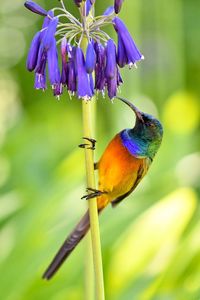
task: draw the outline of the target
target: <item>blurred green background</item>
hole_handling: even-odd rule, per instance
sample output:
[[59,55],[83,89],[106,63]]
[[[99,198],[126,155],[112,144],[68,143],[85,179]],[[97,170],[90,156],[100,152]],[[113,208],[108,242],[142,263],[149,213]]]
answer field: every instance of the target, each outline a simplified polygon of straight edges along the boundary
[[[199,16],[200,4],[198,0],[126,0],[120,16],[126,23],[145,58],[138,66],[137,70],[123,69],[124,84],[121,90],[121,95],[130,99],[141,109],[158,116],[164,126],[164,138],[162,146],[147,176],[134,193],[130,196],[115,209],[109,207],[105,210],[100,219],[103,259],[105,278],[106,300],[200,300],[200,294],[200,147],[199,142],[200,96],[200,20]],[[41,275],[65,237],[86,209],[86,203],[79,198],[85,193],[84,151],[78,148],[82,135],[81,102],[77,100],[70,101],[66,92],[59,102],[52,97],[50,89],[44,93],[33,89],[33,74],[27,72],[25,68],[26,54],[33,35],[41,26],[42,18],[24,9],[22,0],[9,1],[1,0],[0,13],[0,174],[0,298],[4,300],[75,300],[90,299],[84,296],[85,277],[91,282],[89,275],[84,275],[90,258],[86,242],[82,242],[54,279],[49,282],[41,280]],[[127,107],[117,101],[113,104],[99,96],[97,103],[97,144],[96,159],[98,159],[110,139],[120,130],[133,125],[133,115]],[[96,12],[100,15],[111,1],[96,1]],[[49,9],[56,5],[58,1],[46,1],[37,1]],[[115,35],[113,30],[109,29],[110,34]],[[66,0],[71,8],[72,2]]]

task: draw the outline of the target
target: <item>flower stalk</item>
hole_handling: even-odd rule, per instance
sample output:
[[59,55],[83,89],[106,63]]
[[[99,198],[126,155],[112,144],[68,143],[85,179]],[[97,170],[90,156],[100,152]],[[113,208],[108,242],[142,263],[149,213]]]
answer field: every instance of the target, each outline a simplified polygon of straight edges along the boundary
[[[97,198],[93,198],[88,200],[88,205],[90,220],[90,228],[91,236],[92,252],[94,269],[96,300],[105,300],[104,286],[103,267],[102,260],[101,245],[100,234],[98,213],[97,202]],[[94,108],[95,102],[95,95],[90,101],[84,100],[82,102],[82,108],[83,130],[83,136],[91,139],[94,138],[95,120],[94,114],[95,110]],[[94,168],[94,152],[86,147],[85,152],[86,180],[87,186],[91,188],[96,189],[95,177]],[[88,47],[88,41],[87,36],[83,36],[81,44],[82,49],[84,54],[86,54]],[[86,20],[87,23],[87,17]]]
[[[105,300],[104,291],[104,286],[103,271],[102,262],[101,247],[100,236],[99,223],[97,206],[97,202],[95,198],[93,198],[88,200],[89,211],[90,219],[90,224],[92,247],[93,258],[94,268],[96,296],[96,300]],[[82,100],[83,125],[83,135],[89,138],[93,138],[92,133],[93,129],[92,118],[93,120],[92,111],[93,111],[92,106],[92,101],[95,101],[95,98],[90,101]],[[85,156],[86,172],[86,176],[87,186],[95,189],[96,187],[95,183],[94,164],[94,159],[93,152],[89,149],[85,148]]]

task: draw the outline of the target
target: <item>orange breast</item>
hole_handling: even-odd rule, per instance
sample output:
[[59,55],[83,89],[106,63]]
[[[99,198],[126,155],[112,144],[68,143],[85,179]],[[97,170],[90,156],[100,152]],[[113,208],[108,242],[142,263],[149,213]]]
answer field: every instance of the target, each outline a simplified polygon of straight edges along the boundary
[[140,159],[133,156],[128,151],[123,145],[119,133],[114,138],[108,145],[103,154],[100,160],[98,165],[99,173],[99,190],[108,192],[104,195],[98,198],[98,207],[105,207],[110,201],[114,200],[120,196],[125,194],[130,191],[134,184],[137,178],[138,171],[141,165],[144,164],[144,159]]

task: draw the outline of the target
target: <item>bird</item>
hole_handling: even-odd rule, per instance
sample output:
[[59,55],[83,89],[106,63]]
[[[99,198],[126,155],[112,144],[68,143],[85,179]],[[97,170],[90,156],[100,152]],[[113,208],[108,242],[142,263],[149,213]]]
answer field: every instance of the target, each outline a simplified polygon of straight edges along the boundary
[[[82,197],[88,199],[96,197],[97,199],[98,214],[110,203],[115,208],[120,202],[133,192],[147,172],[161,144],[163,135],[163,128],[159,120],[152,116],[139,110],[133,103],[126,99],[119,97],[115,97],[119,100],[129,106],[134,113],[136,118],[135,123],[133,128],[123,130],[114,136],[107,146],[100,159],[94,166],[94,169],[98,171],[98,190],[88,187],[87,191],[90,193]],[[57,271],[75,248],[84,237],[90,228],[89,212],[87,211],[83,217],[66,239],[49,266],[43,275],[43,278],[49,280]],[[94,139],[91,139],[92,147],[88,148],[94,150]],[[88,144],[82,144],[81,148]],[[89,141],[89,138],[84,138]]]

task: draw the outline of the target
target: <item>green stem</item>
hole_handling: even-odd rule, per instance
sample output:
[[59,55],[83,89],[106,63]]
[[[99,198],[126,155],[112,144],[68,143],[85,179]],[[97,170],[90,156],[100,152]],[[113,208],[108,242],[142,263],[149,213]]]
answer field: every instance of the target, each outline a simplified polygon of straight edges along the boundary
[[[97,206],[97,202],[95,198],[88,200],[90,220],[91,235],[92,247],[93,259],[95,279],[96,295],[96,300],[105,300],[104,292],[104,288],[103,269],[102,264],[101,245],[100,238],[99,223]],[[83,120],[83,130],[84,136],[89,138],[93,138],[92,133],[92,111],[93,111],[92,107],[94,99],[94,97],[91,101],[87,101],[83,100],[82,102]],[[89,149],[85,149],[86,172],[87,182],[87,186],[91,188],[96,188],[95,180],[94,167],[94,160],[93,151]]]

